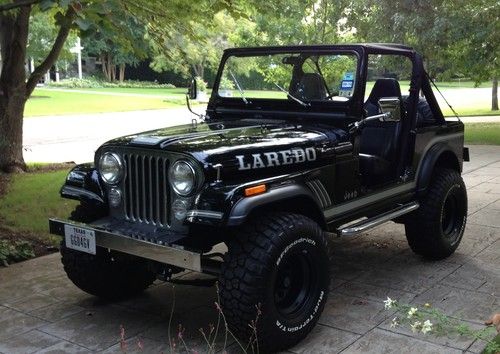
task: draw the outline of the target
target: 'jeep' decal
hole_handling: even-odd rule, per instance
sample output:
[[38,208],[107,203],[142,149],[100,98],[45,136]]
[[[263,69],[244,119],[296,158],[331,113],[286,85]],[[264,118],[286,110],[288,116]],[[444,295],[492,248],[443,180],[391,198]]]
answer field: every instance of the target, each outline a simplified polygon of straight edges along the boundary
[[270,152],[251,154],[251,158],[244,155],[237,155],[235,156],[239,164],[239,170],[246,170],[263,168],[302,163],[309,161],[316,161],[316,150],[312,147],[307,148],[296,148],[274,152]]

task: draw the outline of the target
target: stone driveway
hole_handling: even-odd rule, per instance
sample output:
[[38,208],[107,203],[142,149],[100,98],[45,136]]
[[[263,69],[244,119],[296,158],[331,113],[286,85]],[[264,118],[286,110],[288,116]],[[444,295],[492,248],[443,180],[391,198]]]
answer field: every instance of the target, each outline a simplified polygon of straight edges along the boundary
[[[494,312],[500,312],[500,147],[475,146],[471,148],[471,161],[465,165],[464,177],[469,191],[469,215],[468,226],[462,243],[456,253],[445,261],[433,262],[423,260],[408,249],[402,226],[389,224],[357,237],[334,240],[333,276],[331,293],[320,323],[304,341],[290,351],[296,353],[312,352],[317,353],[442,353],[481,352],[485,343],[458,337],[435,337],[431,335],[415,335],[403,328],[389,327],[392,313],[383,309],[382,301],[388,296],[403,302],[418,304],[429,303],[450,315],[463,319],[473,328],[483,328],[483,322]],[[218,315],[213,303],[217,301],[216,288],[156,283],[144,295],[131,300],[115,303],[103,303],[77,289],[65,276],[57,254],[47,256],[0,269],[0,353],[39,353],[134,352],[157,353],[174,351],[208,352],[208,343],[216,345],[216,350],[226,349],[229,353],[242,351],[229,337],[225,346],[223,325],[216,340],[205,340],[199,329],[203,328],[206,336],[210,336],[210,324],[217,325]],[[185,344],[179,339],[179,323]],[[196,277],[187,273],[183,278]]]

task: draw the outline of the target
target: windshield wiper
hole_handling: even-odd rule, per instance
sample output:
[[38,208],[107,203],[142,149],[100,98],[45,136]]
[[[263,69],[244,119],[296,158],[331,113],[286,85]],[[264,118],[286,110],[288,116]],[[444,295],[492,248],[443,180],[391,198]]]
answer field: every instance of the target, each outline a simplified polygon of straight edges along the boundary
[[229,70],[229,74],[230,74],[233,80],[236,85],[239,92],[244,103],[247,105],[249,104],[249,102],[244,95],[244,92],[235,76],[232,72],[233,71]]
[[310,103],[303,102],[303,101],[292,95],[286,90],[282,87],[280,86],[276,83],[273,84],[278,88],[278,89],[287,94],[287,96],[301,105],[305,107],[309,107],[310,105]]

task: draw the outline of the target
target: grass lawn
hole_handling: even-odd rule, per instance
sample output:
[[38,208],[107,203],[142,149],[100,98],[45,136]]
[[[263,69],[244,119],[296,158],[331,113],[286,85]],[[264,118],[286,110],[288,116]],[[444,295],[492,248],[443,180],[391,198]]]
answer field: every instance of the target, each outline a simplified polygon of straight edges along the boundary
[[[17,232],[30,232],[46,240],[51,238],[48,232],[48,217],[54,217],[67,218],[78,202],[61,198],[59,194],[59,191],[69,170],[52,171],[32,172],[12,175],[7,192],[4,196],[0,198],[0,218],[3,226]],[[52,240],[56,243],[56,237]]]
[[[124,111],[168,108],[175,107],[179,107],[184,104],[184,99],[182,94],[173,92],[180,97],[178,98],[170,96],[167,98],[168,90],[162,90],[165,97],[155,90],[156,94],[149,91],[157,89],[139,89],[147,95],[155,95],[159,97],[123,96],[114,96],[108,95],[73,92],[65,92],[47,89],[37,88],[32,96],[28,101],[24,112],[25,117],[49,115],[58,115],[88,113],[117,112]],[[123,92],[128,89],[119,89],[119,91],[113,91],[116,89],[96,89],[99,90],[107,90],[118,93]],[[124,92],[127,93],[138,93],[136,92]],[[170,89],[173,90],[181,90],[179,89]]]
[[500,123],[466,123],[465,126],[465,144],[481,144],[500,145]]

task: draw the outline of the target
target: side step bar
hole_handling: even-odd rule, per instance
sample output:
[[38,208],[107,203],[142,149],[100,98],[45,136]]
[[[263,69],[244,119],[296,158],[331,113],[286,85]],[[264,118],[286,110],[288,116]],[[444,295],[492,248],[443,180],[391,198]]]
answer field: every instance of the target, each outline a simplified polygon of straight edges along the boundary
[[402,205],[394,209],[379,215],[372,217],[373,218],[364,219],[353,224],[348,225],[342,228],[337,229],[338,236],[352,236],[366,231],[398,217],[411,212],[419,208],[419,202],[412,202],[407,204]]

